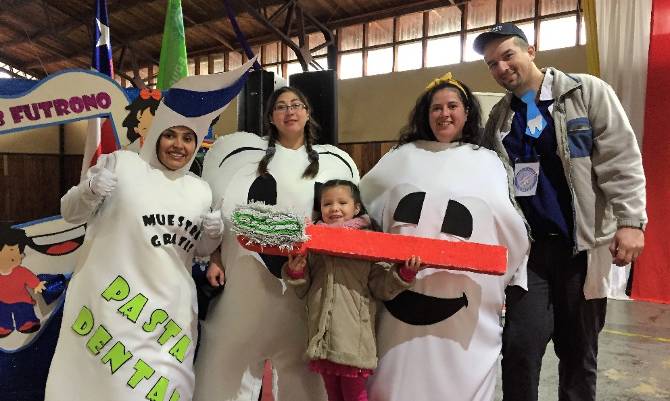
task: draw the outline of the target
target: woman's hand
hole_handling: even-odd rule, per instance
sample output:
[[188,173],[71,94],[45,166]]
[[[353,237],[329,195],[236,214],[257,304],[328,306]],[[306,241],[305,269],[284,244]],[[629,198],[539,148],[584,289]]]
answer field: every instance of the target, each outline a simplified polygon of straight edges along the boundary
[[213,287],[217,287],[222,286],[225,282],[225,269],[223,266],[221,255],[221,251],[218,247],[210,256],[210,260],[208,268],[206,274],[206,278],[209,284]]
[[307,256],[298,254],[299,255],[293,255],[289,254],[288,260],[287,264],[289,269],[292,273],[301,274],[303,273],[306,267],[307,263]]
[[221,266],[214,262],[211,259],[207,270],[206,275],[207,280],[212,287],[218,287],[224,285],[225,281],[225,273]]
[[221,210],[215,210],[202,216],[202,228],[205,234],[211,238],[215,238],[219,237],[223,234],[224,230],[224,225],[223,216]]
[[117,175],[111,170],[108,161],[112,158],[107,158],[102,167],[95,167],[94,171],[92,167],[92,173],[89,179],[88,186],[91,192],[101,198],[105,197],[112,193],[116,187],[117,183]]

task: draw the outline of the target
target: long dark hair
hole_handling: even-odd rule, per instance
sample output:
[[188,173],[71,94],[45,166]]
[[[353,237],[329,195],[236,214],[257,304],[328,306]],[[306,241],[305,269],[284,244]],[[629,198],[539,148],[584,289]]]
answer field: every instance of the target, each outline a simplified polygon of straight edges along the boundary
[[459,96],[468,114],[463,129],[460,141],[477,145],[481,145],[482,140],[481,119],[481,108],[478,101],[467,86],[460,81],[458,81],[462,89],[455,85],[445,81],[425,91],[421,95],[417,100],[415,105],[409,115],[409,120],[407,125],[401,129],[397,146],[420,140],[438,141],[430,127],[429,118],[430,108],[434,94],[440,90],[447,88],[453,89]]
[[[260,160],[257,170],[258,175],[263,175],[268,173],[268,165],[276,150],[275,145],[279,138],[279,133],[275,125],[271,123],[275,104],[279,96],[286,92],[290,92],[295,94],[305,106],[307,112],[311,112],[311,106],[306,96],[299,90],[293,87],[287,86],[274,91],[268,100],[265,110],[264,119],[264,133],[269,137],[269,141],[265,156]],[[303,178],[311,178],[315,177],[319,169],[319,156],[317,151],[311,147],[316,143],[317,133],[320,128],[312,115],[310,115],[304,128],[304,142],[310,163],[303,173]]]

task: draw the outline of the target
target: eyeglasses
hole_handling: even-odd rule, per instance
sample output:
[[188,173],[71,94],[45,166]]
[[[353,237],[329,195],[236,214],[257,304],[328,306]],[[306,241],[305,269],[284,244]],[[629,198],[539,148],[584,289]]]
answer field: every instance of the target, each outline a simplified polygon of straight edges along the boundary
[[274,111],[284,113],[290,110],[295,112],[301,109],[307,109],[306,105],[302,103],[293,103],[289,105],[283,104],[275,105],[273,109]]

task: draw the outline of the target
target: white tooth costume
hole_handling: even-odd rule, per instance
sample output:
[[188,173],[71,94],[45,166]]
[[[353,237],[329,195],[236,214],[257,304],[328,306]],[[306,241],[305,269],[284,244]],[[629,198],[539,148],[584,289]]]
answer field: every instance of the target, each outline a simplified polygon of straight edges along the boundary
[[160,104],[140,154],[123,150],[104,156],[88,174],[102,168],[112,170],[117,178],[117,186],[110,195],[100,200],[88,190],[88,178],[68,192],[61,201],[61,212],[67,221],[88,223],[85,239],[67,292],[60,335],[47,380],[45,401],[90,401],[191,400],[194,386],[193,358],[197,335],[197,307],[195,286],[191,277],[193,253],[208,254],[220,243],[201,232],[202,215],[210,211],[212,197],[209,185],[188,171],[195,155],[179,170],[169,170],[159,161],[156,153],[159,137],[165,129],[179,125],[193,129],[197,137],[196,153],[207,132],[210,124],[243,86],[250,63],[230,73],[184,78],[175,84]]
[[[275,183],[257,179],[257,167],[268,146],[268,140],[251,133],[241,132],[220,137],[206,154],[202,177],[210,183],[215,200],[223,198],[222,209],[227,220],[222,247],[222,260],[225,266],[226,284],[222,295],[213,301],[202,327],[201,343],[196,364],[196,393],[194,399],[198,401],[258,401],[265,359],[271,360],[273,365],[273,388],[276,401],[325,401],[326,397],[320,376],[308,370],[306,361],[302,359],[307,345],[307,340],[304,302],[296,297],[292,289],[270,272],[259,255],[242,248],[229,228],[232,209],[237,205],[247,203],[250,193],[272,193],[276,195],[276,205],[295,210],[311,220],[313,207],[315,183],[337,178],[358,182],[359,174],[356,165],[347,153],[331,145],[312,145],[319,154],[319,171],[314,179],[301,178],[310,161],[304,147],[294,150],[285,148],[276,142],[276,151],[268,166],[268,170]],[[265,189],[258,192],[259,185]]]
[[[371,171],[362,178],[360,185],[363,201],[372,217],[388,232],[452,240],[504,245],[508,250],[507,272],[503,277],[427,268],[419,273],[412,288],[380,309],[377,330],[379,365],[368,384],[370,401],[489,401],[493,399],[496,380],[497,360],[501,347],[502,328],[500,318],[505,286],[511,281],[525,287],[525,261],[529,245],[524,224],[510,200],[505,169],[494,152],[468,144],[443,143],[419,140],[387,153]],[[471,216],[472,230],[468,238],[445,234],[444,226],[461,225],[449,220],[459,216],[446,211],[463,208],[453,207],[456,203],[465,207]],[[398,221],[398,210],[407,208],[408,194],[414,194],[416,222]]]

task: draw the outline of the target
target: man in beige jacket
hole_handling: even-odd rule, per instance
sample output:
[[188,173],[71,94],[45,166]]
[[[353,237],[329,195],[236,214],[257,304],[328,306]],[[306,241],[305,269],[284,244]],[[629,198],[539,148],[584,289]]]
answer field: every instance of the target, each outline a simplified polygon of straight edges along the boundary
[[543,354],[550,339],[554,341],[555,351],[559,359],[559,400],[595,400],[596,388],[598,335],[605,323],[607,279],[612,263],[622,266],[636,260],[644,246],[644,229],[647,219],[645,208],[645,180],[638,145],[625,113],[611,87],[598,78],[584,74],[567,74],[553,68],[539,69],[534,62],[536,53],[521,30],[513,24],[503,23],[476,37],[474,49],[483,55],[493,79],[510,92],[492,109],[484,135],[505,163],[518,207],[525,217],[533,241],[528,262],[528,292],[516,286],[507,287],[507,312],[503,338],[502,360],[504,400],[522,401],[537,400],[539,376]]

